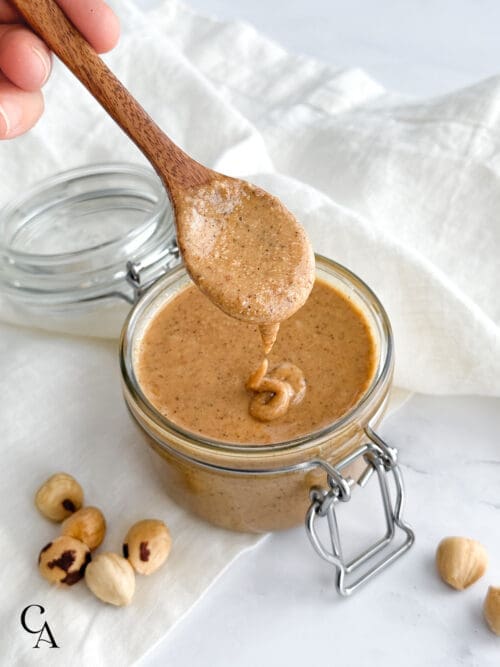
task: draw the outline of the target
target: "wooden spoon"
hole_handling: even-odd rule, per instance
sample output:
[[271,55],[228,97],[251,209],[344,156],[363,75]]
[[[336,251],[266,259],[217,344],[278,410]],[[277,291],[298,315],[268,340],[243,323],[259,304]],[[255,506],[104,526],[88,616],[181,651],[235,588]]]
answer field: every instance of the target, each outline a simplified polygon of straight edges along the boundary
[[192,279],[207,296],[228,314],[236,318],[260,324],[269,344],[276,332],[278,323],[292,315],[307,299],[314,281],[314,257],[310,243],[302,227],[278,199],[247,182],[222,175],[198,163],[177,146],[155,123],[98,56],[53,0],[10,0],[26,21],[83,84],[134,142],[150,162],[162,180],[169,193],[175,216],[179,248]]

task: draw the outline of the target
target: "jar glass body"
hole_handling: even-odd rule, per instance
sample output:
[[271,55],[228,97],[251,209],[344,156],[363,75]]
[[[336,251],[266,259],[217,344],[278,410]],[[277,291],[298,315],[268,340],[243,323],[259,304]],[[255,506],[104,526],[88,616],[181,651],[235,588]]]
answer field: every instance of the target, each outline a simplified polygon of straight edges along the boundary
[[[375,375],[367,391],[349,412],[320,431],[303,436],[295,440],[268,445],[238,444],[210,440],[182,429],[162,416],[143,394],[135,373],[135,365],[141,337],[155,313],[191,283],[186,271],[181,265],[156,282],[141,298],[129,315],[123,328],[120,347],[120,357],[124,396],[130,412],[153,455],[155,461],[165,480],[167,493],[178,503],[211,523],[233,530],[249,532],[264,532],[287,528],[302,523],[310,501],[309,494],[311,487],[325,485],[326,475],[323,463],[337,465],[367,440],[366,429],[375,426],[383,416],[387,403],[392,380],[393,362],[393,348],[391,328],[386,314],[377,298],[361,280],[343,267],[317,255],[317,275],[347,296],[363,313],[371,329],[376,346],[377,362]],[[350,466],[349,475],[356,480],[367,465],[362,459]]]

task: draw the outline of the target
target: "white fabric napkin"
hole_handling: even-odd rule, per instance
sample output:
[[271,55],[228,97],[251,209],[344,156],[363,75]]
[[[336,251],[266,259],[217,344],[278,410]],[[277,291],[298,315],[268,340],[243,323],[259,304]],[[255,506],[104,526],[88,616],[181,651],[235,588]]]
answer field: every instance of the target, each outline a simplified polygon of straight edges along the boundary
[[[124,33],[119,47],[105,59],[163,128],[192,156],[228,174],[245,176],[282,197],[308,229],[316,250],[350,267],[375,290],[386,307],[394,327],[397,350],[396,385],[409,391],[500,395],[500,302],[497,296],[500,262],[500,136],[500,79],[490,79],[468,89],[427,101],[407,101],[387,93],[360,70],[339,70],[304,57],[291,56],[246,25],[210,20],[171,0],[165,0],[148,13],[127,2],[116,3]],[[2,466],[0,496],[2,519],[0,538],[1,568],[0,654],[5,664],[124,665],[137,660],[179,620],[238,553],[256,543],[257,538],[218,530],[192,517],[169,501],[121,401],[115,342],[66,336],[4,324],[0,326]],[[84,486],[87,502],[102,507],[110,526],[103,549],[118,550],[129,524],[142,517],[162,517],[171,527],[175,547],[164,571],[138,581],[134,604],[123,610],[101,605],[81,584],[69,591],[52,590],[36,573],[36,555],[58,530],[38,515],[31,500],[38,485],[56,469],[73,473]],[[107,160],[144,161],[142,156],[63,67],[59,66],[47,88],[47,112],[36,128],[23,138],[0,144],[0,205],[43,176],[81,164]],[[42,604],[60,649],[33,650],[34,637],[20,628],[19,615],[27,604]]]

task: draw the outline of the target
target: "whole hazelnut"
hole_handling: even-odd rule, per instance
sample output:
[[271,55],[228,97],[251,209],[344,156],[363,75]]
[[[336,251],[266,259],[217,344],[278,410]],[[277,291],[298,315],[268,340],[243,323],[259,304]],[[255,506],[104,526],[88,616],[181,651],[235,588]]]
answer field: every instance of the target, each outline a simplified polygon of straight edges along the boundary
[[71,475],[64,473],[56,473],[49,478],[38,490],[35,497],[35,503],[40,512],[46,517],[53,521],[60,522],[79,509],[80,509],[83,503],[83,491],[80,485]]
[[171,537],[168,528],[162,521],[153,519],[139,521],[129,529],[123,544],[123,556],[128,559],[137,573],[145,575],[149,575],[158,569],[165,561],[170,553],[171,545]]
[[463,590],[478,580],[485,573],[488,563],[488,555],[483,545],[472,539],[461,537],[449,537],[442,540],[438,547],[436,555],[436,565],[441,578],[449,585],[458,590]]
[[126,559],[115,553],[110,552],[98,554],[87,568],[85,574],[85,580],[87,585],[96,597],[107,603],[119,606],[124,606],[129,604],[133,597],[135,590],[135,575],[132,567]]
[[72,537],[62,535],[58,537],[53,541],[48,543],[40,552],[38,562],[40,572],[45,579],[52,583],[59,585],[71,586],[83,578],[87,566],[91,560],[91,556],[90,551],[86,544]]
[[486,596],[483,609],[485,618],[492,632],[500,636],[500,588],[496,587],[490,586]]
[[92,550],[96,549],[102,542],[104,538],[106,530],[106,524],[105,519],[101,511],[97,507],[88,506],[79,510],[67,518],[62,524],[62,535],[67,535],[75,538],[83,542]]

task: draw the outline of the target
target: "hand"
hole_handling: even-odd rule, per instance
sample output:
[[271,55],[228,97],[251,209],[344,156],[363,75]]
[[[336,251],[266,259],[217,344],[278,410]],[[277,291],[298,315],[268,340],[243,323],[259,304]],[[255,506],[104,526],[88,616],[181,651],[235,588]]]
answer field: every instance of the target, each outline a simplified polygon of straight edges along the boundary
[[[10,139],[20,135],[32,128],[43,112],[44,104],[41,88],[48,79],[51,69],[51,54],[46,45],[24,25],[21,18],[7,0],[0,0],[0,139]],[[57,0],[57,4],[62,8],[68,17],[97,52],[103,53],[112,49],[118,41],[119,33],[118,19],[110,8],[101,0]]]

